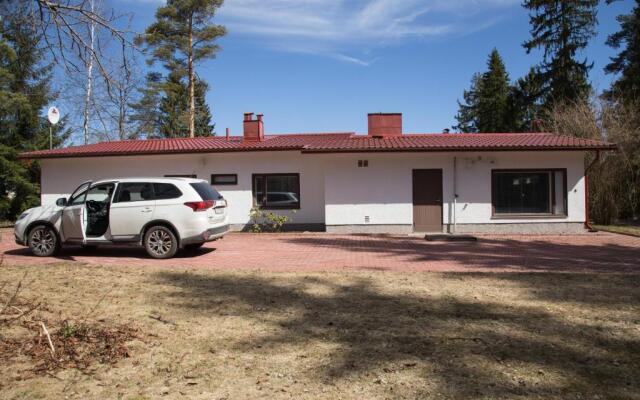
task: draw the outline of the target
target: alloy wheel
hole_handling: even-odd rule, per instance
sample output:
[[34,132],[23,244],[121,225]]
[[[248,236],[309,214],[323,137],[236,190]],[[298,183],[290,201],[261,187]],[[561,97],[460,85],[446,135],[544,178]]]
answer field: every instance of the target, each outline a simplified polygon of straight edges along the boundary
[[152,231],[148,238],[148,247],[155,255],[160,256],[164,256],[171,250],[173,243],[171,235],[163,229],[159,229]]
[[54,233],[49,229],[45,227],[38,227],[31,232],[29,244],[30,243],[31,250],[38,255],[48,255],[52,253],[55,248],[56,244],[56,239]]

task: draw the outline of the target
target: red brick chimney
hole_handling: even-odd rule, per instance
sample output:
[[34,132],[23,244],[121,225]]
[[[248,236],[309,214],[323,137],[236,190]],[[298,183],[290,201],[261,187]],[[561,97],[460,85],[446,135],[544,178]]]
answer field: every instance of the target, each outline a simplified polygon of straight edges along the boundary
[[244,113],[243,130],[243,140],[248,141],[263,141],[264,139],[263,114],[257,114],[256,119],[253,119],[253,113]]
[[402,113],[370,113],[368,116],[368,136],[373,137],[382,137],[380,138],[402,136]]

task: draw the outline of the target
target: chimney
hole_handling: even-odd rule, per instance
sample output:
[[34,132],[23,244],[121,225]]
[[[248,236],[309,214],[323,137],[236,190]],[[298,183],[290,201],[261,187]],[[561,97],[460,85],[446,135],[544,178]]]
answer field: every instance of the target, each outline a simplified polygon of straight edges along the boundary
[[402,134],[402,113],[370,113],[368,116],[368,136],[373,137],[378,137],[383,138],[401,136]]
[[244,113],[243,129],[244,131],[243,136],[243,140],[248,141],[260,141],[264,140],[263,114],[258,114],[257,119],[253,119],[253,113]]

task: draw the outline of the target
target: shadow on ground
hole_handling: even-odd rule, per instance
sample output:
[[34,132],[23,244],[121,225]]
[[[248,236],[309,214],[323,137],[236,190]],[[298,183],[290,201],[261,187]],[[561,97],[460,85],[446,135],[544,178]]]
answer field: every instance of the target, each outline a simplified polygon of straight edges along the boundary
[[[279,239],[293,244],[360,253],[373,253],[383,257],[399,257],[417,265],[432,262],[451,262],[464,267],[503,270],[574,272],[580,271],[589,272],[640,272],[640,248],[616,243],[607,243],[589,244],[589,236],[572,235],[566,242],[555,240],[527,240],[525,236],[521,241],[508,238],[482,238],[476,242],[427,242],[421,238],[411,238],[395,236],[362,236],[352,235],[339,237],[323,236],[295,237]],[[584,238],[584,245],[578,242]]]
[[[316,364],[308,378],[328,383],[365,376],[382,377],[381,382],[393,382],[397,374],[417,374],[413,392],[404,386],[396,388],[394,396],[424,397],[436,393],[445,398],[513,398],[523,396],[563,398],[598,398],[637,398],[640,390],[640,317],[638,313],[640,276],[608,274],[418,274],[416,283],[406,279],[392,290],[380,287],[386,277],[347,276],[342,282],[328,275],[282,277],[262,275],[206,275],[163,271],[156,274],[158,284],[170,286],[171,290],[155,300],[200,317],[238,317],[250,319],[259,333],[251,339],[239,339],[234,345],[239,352],[261,351],[276,354],[292,351],[292,347],[308,351]],[[314,357],[313,351],[320,343],[330,350],[330,356]],[[429,285],[430,275],[443,284]]]

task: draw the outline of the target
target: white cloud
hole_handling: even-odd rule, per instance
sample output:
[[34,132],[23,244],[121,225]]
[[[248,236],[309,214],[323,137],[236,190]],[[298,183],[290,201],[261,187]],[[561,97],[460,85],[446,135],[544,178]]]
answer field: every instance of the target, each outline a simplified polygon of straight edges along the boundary
[[[343,61],[365,66],[372,63],[358,56],[381,46],[413,39],[445,37],[449,35],[463,35],[488,27],[500,18],[501,14],[513,7],[519,7],[520,0],[226,0],[219,13],[219,21],[228,27],[230,34],[239,34],[258,39],[264,44],[278,50],[319,54]],[[159,0],[132,0],[150,2]]]

